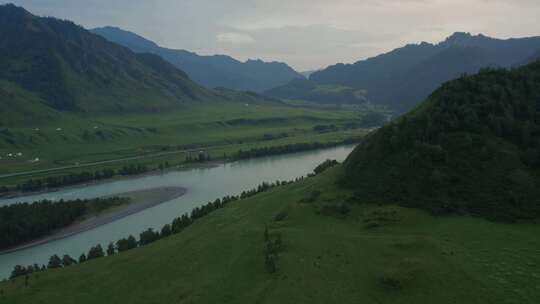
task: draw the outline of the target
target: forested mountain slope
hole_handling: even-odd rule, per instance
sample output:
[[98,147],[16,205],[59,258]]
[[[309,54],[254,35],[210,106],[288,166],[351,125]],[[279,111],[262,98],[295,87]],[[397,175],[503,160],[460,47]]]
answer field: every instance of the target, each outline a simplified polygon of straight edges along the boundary
[[342,181],[367,200],[377,202],[397,202],[406,206],[423,208],[437,213],[466,212],[498,220],[512,220],[540,218],[540,63],[537,62],[515,70],[487,69],[474,76],[465,76],[445,84],[431,95],[428,100],[412,112],[374,133],[350,155],[345,164],[346,173]]
[[93,34],[69,21],[34,16],[23,9],[12,5],[0,6],[0,78],[38,96],[44,104],[58,111],[89,112],[143,111],[163,109],[173,107],[182,102],[202,100],[210,97],[214,94],[199,87],[189,80],[186,74],[168,64],[156,56],[147,54],[137,55],[125,48],[109,42],[101,37]]

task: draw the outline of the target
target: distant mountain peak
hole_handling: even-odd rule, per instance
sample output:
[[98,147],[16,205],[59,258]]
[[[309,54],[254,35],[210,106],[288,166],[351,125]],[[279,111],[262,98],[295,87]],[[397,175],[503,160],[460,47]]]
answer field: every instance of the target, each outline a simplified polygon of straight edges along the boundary
[[125,46],[137,52],[146,51],[156,49],[160,47],[157,44],[141,36],[129,31],[124,30],[118,27],[112,26],[107,26],[91,29],[91,32],[105,37],[109,40],[115,42],[121,42],[120,44]]
[[446,38],[444,42],[441,43],[443,44],[456,45],[460,45],[467,41],[469,41],[474,36],[467,32],[455,32],[450,36]]
[[7,4],[0,5],[0,10],[5,11],[9,10],[12,12],[16,12],[28,14],[30,13],[27,11],[22,7],[17,6],[11,3],[7,3]]
[[474,35],[468,32],[456,32],[445,39],[446,40],[442,42],[438,45],[447,46],[452,46],[456,45],[461,46],[468,46],[483,42],[484,41],[492,41],[498,39],[493,38],[480,34]]
[[508,67],[517,66],[536,60],[534,52],[540,50],[540,37],[532,37],[505,39],[493,38],[480,34],[473,34],[466,32],[455,32],[443,41],[435,44],[427,43],[409,44],[386,53],[350,64],[337,64],[310,75],[309,79],[319,84],[337,84],[368,91],[368,97],[372,102],[387,105],[397,112],[404,112],[409,110],[425,98],[439,86],[446,81],[454,79],[465,73],[475,73],[483,67]]
[[94,34],[98,34],[113,42],[124,46],[138,53],[149,52],[160,56],[174,65],[188,73],[193,80],[208,87],[224,87],[237,90],[262,92],[271,88],[283,85],[296,78],[303,77],[286,64],[281,62],[266,62],[260,59],[250,59],[244,62],[239,61],[227,55],[199,55],[190,51],[164,48],[149,40],[134,33],[114,27],[103,27],[91,30]]
[[0,5],[0,31],[4,30],[25,24],[24,19],[32,20],[32,16],[29,12],[23,8],[10,3],[8,4]]

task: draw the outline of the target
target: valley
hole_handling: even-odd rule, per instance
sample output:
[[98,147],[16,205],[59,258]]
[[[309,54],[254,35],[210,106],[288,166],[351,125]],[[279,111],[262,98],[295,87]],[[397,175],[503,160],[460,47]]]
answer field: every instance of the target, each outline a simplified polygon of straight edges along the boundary
[[148,228],[160,229],[164,224],[185,213],[189,213],[195,208],[226,195],[236,195],[253,188],[264,182],[273,182],[277,180],[292,180],[311,173],[317,165],[328,159],[344,160],[354,147],[350,145],[326,149],[242,160],[214,166],[196,167],[131,177],[108,180],[97,183],[62,188],[57,191],[40,193],[19,197],[0,199],[0,206],[10,205],[22,202],[30,202],[46,200],[61,200],[92,199],[98,197],[107,197],[140,191],[164,188],[186,188],[185,194],[175,199],[169,200],[153,207],[84,232],[38,246],[0,256],[0,278],[7,278],[15,264],[26,265],[36,263],[45,264],[52,254],[67,254],[76,257],[98,243],[105,245],[109,242],[131,235],[135,235]]
[[[371,111],[361,108],[352,111],[348,109],[336,110],[292,107],[286,105],[230,104],[225,106],[211,105],[185,107],[184,111],[162,114],[148,115],[134,114],[87,119],[69,116],[44,126],[39,125],[17,126],[0,130],[0,174],[9,177],[0,179],[0,184],[9,186],[26,180],[30,177],[43,178],[52,174],[63,174],[107,168],[120,168],[128,164],[142,164],[154,167],[165,162],[175,166],[186,162],[186,151],[207,151],[213,160],[224,160],[228,158],[235,158],[238,151],[260,147],[283,146],[292,144],[319,142],[323,144],[335,142],[339,143],[347,139],[359,140],[370,126],[369,121],[364,125],[361,119]],[[69,169],[20,176],[9,176],[18,172],[47,170],[69,166]],[[330,127],[322,131],[317,126]],[[99,163],[94,165],[84,166],[88,163]]]
[[534,36],[540,5],[533,2],[442,1],[407,1],[351,2],[297,1],[264,3],[199,1],[80,2],[75,5],[59,0],[42,2],[18,0],[13,4],[0,1],[0,304],[125,303],[346,303],[402,304],[420,303],[537,304],[540,296],[540,36]]

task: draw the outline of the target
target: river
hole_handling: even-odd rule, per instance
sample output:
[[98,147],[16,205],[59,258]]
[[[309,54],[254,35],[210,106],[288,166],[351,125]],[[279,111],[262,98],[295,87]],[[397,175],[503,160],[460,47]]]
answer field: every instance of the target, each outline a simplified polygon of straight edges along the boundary
[[344,160],[355,146],[341,146],[335,148],[245,160],[224,164],[216,167],[195,169],[183,171],[172,171],[159,175],[151,175],[96,184],[18,198],[0,200],[0,206],[23,201],[28,202],[46,199],[54,200],[63,199],[67,200],[92,198],[152,188],[173,186],[186,188],[187,192],[184,196],[132,215],[114,222],[67,238],[6,254],[0,256],[0,279],[7,278],[15,265],[47,264],[49,257],[54,254],[62,255],[68,254],[77,259],[83,252],[87,252],[90,247],[100,243],[105,247],[110,241],[114,241],[132,234],[138,238],[138,234],[148,228],[160,229],[164,224],[169,223],[175,218],[201,205],[227,195],[235,195],[255,187],[263,182],[273,182],[277,180],[291,180],[309,173],[319,164],[328,159]]

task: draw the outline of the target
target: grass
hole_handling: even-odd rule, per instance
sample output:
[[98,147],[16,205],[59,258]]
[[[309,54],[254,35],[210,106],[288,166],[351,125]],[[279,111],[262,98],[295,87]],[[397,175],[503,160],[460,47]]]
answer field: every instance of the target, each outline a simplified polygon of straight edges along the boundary
[[[0,284],[2,303],[184,303],[469,303],[536,303],[540,296],[540,226],[531,224],[501,224],[465,216],[434,217],[422,211],[389,205],[381,206],[352,201],[352,194],[334,185],[339,167],[318,176],[233,203],[203,218],[182,233],[147,246],[114,256],[63,269],[31,275],[28,287],[24,287],[24,278]],[[265,247],[264,234],[266,225],[271,236],[280,235],[284,245],[276,261],[277,271],[271,274],[265,269],[264,258]],[[348,203],[351,210],[346,217],[318,212],[323,205]],[[305,200],[313,191],[322,191],[315,199]],[[276,214],[288,214],[276,222]]]
[[[240,149],[293,143],[318,141],[325,142],[341,140],[347,137],[362,136],[366,131],[360,129],[321,134],[312,130],[315,125],[333,125],[340,126],[357,121],[364,115],[365,111],[346,109],[316,109],[275,104],[261,105],[251,105],[228,103],[225,105],[209,105],[187,106],[182,111],[158,114],[132,114],[119,116],[82,119],[66,115],[61,119],[48,122],[44,124],[35,124],[0,129],[0,174],[37,170],[144,155],[154,154],[167,150],[175,150],[193,147],[205,147],[209,149],[212,156],[221,158],[224,154],[233,155]],[[152,164],[165,161],[175,162],[179,159],[186,159],[184,154],[177,154],[143,161]],[[287,137],[269,141],[263,139],[265,134],[278,135],[286,133]],[[18,179],[1,180],[1,184],[12,184],[29,178],[26,176]],[[8,158],[6,154],[22,152],[22,157]],[[119,167],[126,164],[121,162],[113,167]]]

